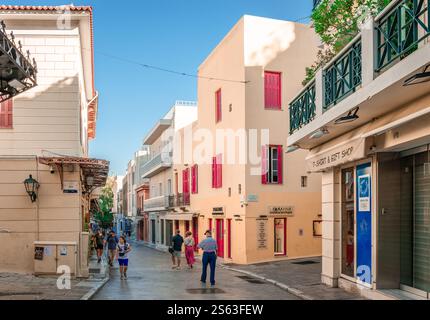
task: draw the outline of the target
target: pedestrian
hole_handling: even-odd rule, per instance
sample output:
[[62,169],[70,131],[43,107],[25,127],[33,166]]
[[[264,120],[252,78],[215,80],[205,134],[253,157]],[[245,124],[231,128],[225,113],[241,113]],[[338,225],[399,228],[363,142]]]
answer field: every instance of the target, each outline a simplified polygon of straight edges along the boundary
[[104,249],[104,236],[102,230],[98,229],[96,234],[94,235],[93,239],[93,243],[97,253],[98,263],[101,263]]
[[117,237],[115,232],[112,230],[111,230],[105,241],[107,243],[108,253],[109,266],[113,267],[113,263],[116,256],[117,244],[118,246],[119,241],[118,237]]
[[125,236],[121,236],[117,245],[117,258],[120,268],[121,280],[127,280],[127,273],[129,262],[128,254],[131,250],[131,245],[127,243],[126,238]]
[[195,262],[194,252],[195,248],[195,240],[194,240],[192,232],[189,231],[186,233],[186,237],[184,241],[185,249],[185,254],[187,261],[187,263],[190,269],[193,269],[193,266]]
[[207,270],[208,264],[210,267],[210,281],[212,286],[215,286],[215,273],[217,256],[217,252],[218,248],[217,243],[212,237],[212,232],[209,230],[205,233],[206,239],[199,243],[198,248],[203,249],[203,255],[202,262],[203,266],[201,280],[202,283],[206,284],[207,274]]
[[172,239],[172,247],[170,251],[172,255],[172,260],[173,266],[172,264],[172,269],[175,269],[180,270],[181,262],[182,248],[184,241],[183,237],[180,235],[180,231],[178,230],[175,235]]

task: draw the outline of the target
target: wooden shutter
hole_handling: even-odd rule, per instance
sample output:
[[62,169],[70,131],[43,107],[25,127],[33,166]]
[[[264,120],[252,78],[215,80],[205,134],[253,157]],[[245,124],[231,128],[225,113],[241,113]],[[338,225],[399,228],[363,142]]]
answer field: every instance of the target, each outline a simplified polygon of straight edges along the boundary
[[217,175],[216,173],[217,167],[216,162],[217,164],[217,158],[215,157],[213,157],[212,162],[212,188],[216,188],[216,179]]
[[219,154],[217,158],[217,188],[222,188],[222,182],[223,184],[222,177],[222,154]]
[[194,165],[192,168],[191,174],[192,176],[192,192],[193,194],[197,194],[198,192],[198,165]]
[[268,152],[269,148],[267,146],[263,146],[262,149],[262,183],[263,185],[267,185],[268,183]]
[[216,111],[215,109],[216,117],[216,121],[217,123],[221,121],[222,119],[222,93],[220,88],[215,94],[215,103]]
[[13,101],[14,100],[10,99],[0,104],[0,128],[9,129],[13,128]]
[[265,108],[274,109],[281,109],[282,102],[281,99],[282,94],[281,77],[281,73],[277,72],[265,72]]
[[283,184],[283,146],[278,146],[278,184]]

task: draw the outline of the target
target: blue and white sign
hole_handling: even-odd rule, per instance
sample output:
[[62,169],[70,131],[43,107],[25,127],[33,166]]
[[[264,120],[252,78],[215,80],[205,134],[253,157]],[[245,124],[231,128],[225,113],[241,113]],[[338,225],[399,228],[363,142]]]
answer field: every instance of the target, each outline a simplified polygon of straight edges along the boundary
[[371,196],[372,198],[371,175],[371,164],[369,163],[357,167],[357,270],[356,272],[358,280],[362,283],[370,285],[372,284],[372,210]]

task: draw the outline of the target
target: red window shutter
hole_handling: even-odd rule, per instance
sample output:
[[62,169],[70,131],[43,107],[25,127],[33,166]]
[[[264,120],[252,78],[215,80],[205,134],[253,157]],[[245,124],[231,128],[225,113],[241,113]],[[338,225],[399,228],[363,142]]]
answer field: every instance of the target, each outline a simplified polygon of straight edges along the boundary
[[14,100],[10,99],[0,104],[0,128],[8,129],[13,127],[13,101]]
[[267,146],[263,146],[262,149],[262,183],[263,185],[267,185],[268,183],[268,179],[267,181],[268,175],[268,148]]
[[198,165],[194,165],[192,168],[192,173],[191,171],[192,179],[192,192],[193,194],[197,194],[198,192]]
[[217,167],[216,172],[216,177],[217,175],[216,182],[216,188],[222,188],[222,154],[221,154],[217,156],[216,167]]
[[189,194],[189,169],[187,169],[183,171],[183,193],[185,194]]
[[283,184],[283,146],[278,146],[278,173],[279,177],[278,180],[278,184]]
[[281,73],[277,72],[265,72],[265,108],[281,109],[282,105],[282,92],[281,77]]
[[216,188],[216,181],[217,173],[216,175],[217,166],[216,161],[217,163],[216,157],[213,157],[212,164],[212,188]]
[[220,88],[215,94],[215,98],[216,114],[216,121],[217,123],[221,121],[222,119],[222,93]]

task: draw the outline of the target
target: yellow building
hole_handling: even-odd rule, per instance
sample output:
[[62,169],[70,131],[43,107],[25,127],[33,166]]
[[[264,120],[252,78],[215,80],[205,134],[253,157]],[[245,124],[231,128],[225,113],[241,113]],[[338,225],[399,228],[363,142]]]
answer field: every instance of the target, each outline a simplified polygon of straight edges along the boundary
[[[107,161],[88,159],[88,141],[95,137],[97,110],[97,94],[94,84],[92,7],[25,7],[1,6],[0,19],[5,21],[8,31],[13,31],[16,44],[21,43],[23,50],[29,50],[37,63],[38,70],[36,87],[2,103],[0,116],[4,118],[4,104],[8,105],[9,117],[7,122],[2,121],[0,128],[0,242],[4,244],[0,250],[0,272],[56,274],[59,265],[66,265],[74,276],[88,276],[88,239],[89,205],[92,190],[105,184],[109,166]],[[32,190],[25,190],[24,181],[32,176],[30,188],[40,186]],[[58,21],[64,21],[63,28],[59,28]]]
[[202,240],[206,230],[212,230],[219,246],[218,254],[224,261],[244,264],[321,255],[321,178],[320,174],[308,175],[305,163],[306,152],[286,153],[286,138],[289,132],[288,117],[288,103],[299,89],[305,74],[305,67],[312,63],[316,52],[317,39],[311,27],[302,24],[245,15],[232,29],[201,65],[199,69],[198,94],[198,121],[180,131],[179,138],[182,144],[182,158],[175,161],[175,179],[172,185],[179,186],[177,193],[185,194],[190,197],[192,221],[178,224],[183,232],[187,229],[193,232],[197,241]]

